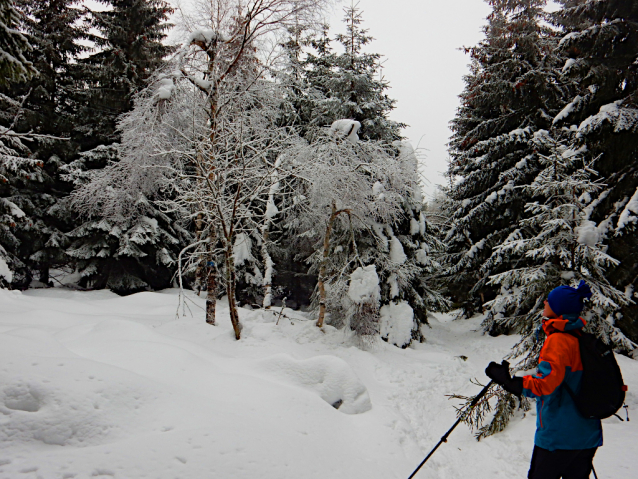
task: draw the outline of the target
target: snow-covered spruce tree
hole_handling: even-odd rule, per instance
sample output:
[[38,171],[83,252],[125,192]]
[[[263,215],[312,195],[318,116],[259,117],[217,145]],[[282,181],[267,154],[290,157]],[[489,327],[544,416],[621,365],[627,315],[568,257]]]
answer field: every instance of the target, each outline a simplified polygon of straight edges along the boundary
[[456,304],[461,307],[466,315],[471,315],[496,293],[495,288],[487,284],[490,275],[514,267],[507,262],[485,265],[492,249],[505,241],[520,220],[525,217],[526,189],[520,187],[531,183],[539,171],[537,148],[533,141],[534,132],[549,127],[556,113],[560,110],[569,89],[557,81],[556,65],[563,64],[554,52],[557,40],[554,32],[545,25],[544,0],[491,0],[492,11],[485,29],[485,39],[475,47],[466,49],[471,57],[470,72],[464,79],[466,86],[460,97],[461,103],[451,124],[453,133],[449,146],[451,159],[448,169],[451,184],[446,192],[452,204],[446,210],[453,212],[446,238],[447,290]]
[[589,161],[583,158],[579,153],[560,144],[545,131],[539,131],[536,136],[536,142],[550,146],[551,155],[539,157],[543,169],[531,185],[527,186],[531,198],[539,199],[525,205],[530,217],[521,221],[505,242],[495,248],[490,261],[498,263],[509,257],[515,261],[526,257],[531,264],[492,276],[489,283],[500,286],[501,294],[485,305],[490,309],[486,320],[504,324],[524,335],[521,343],[514,349],[513,357],[524,356],[520,368],[529,369],[537,358],[534,334],[540,324],[543,303],[550,291],[561,284],[577,283],[585,279],[593,293],[584,317],[588,322],[588,328],[594,331],[607,342],[624,351],[631,351],[635,346],[614,326],[619,308],[629,302],[625,294],[612,286],[606,278],[606,271],[620,262],[608,254],[603,243],[613,231],[609,220],[598,224],[592,220],[592,213],[608,190]]
[[401,139],[400,129],[405,126],[389,119],[389,115],[397,103],[387,95],[388,83],[381,75],[381,55],[363,51],[374,40],[362,26],[362,13],[357,4],[344,8],[344,21],[346,32],[335,37],[344,51],[339,54],[333,52],[326,31],[320,36],[309,40],[315,52],[310,51],[303,62],[308,83],[311,88],[309,100],[312,104],[309,120],[316,126],[328,126],[340,119],[349,119],[357,121],[362,125],[359,135],[363,140],[383,140],[389,143]]
[[[363,49],[373,39],[361,28],[362,13],[352,4],[345,12],[346,34],[336,37],[343,50],[339,55],[333,51],[327,25],[318,33],[308,32],[308,36],[291,35],[288,43],[292,60],[290,70],[296,73],[301,67],[303,75],[294,77],[297,93],[294,97],[294,115],[290,115],[299,126],[302,135],[312,142],[318,127],[330,125],[342,118],[349,118],[368,126],[361,129],[361,136],[390,143],[396,159],[418,177],[417,159],[411,147],[398,140],[401,125],[387,118],[395,104],[385,93],[388,85],[380,76],[380,55],[363,53]],[[436,244],[421,216],[422,202],[420,189],[417,185],[405,199],[403,216],[391,225],[380,225],[379,230],[384,231],[381,246],[372,230],[359,232],[357,241],[361,255],[378,259],[378,266],[385,262],[384,268],[378,272],[382,282],[381,305],[404,300],[409,302],[419,322],[426,322],[426,297],[438,299],[427,305],[441,307],[440,296],[433,291],[429,279],[432,271],[417,259],[430,261],[434,255],[423,255],[422,244],[427,243],[434,253]],[[303,276],[302,262],[313,253],[313,246],[307,237],[295,238],[293,230],[283,229],[284,243],[291,245],[294,255],[283,254],[284,271],[280,271],[277,280],[297,304],[304,304],[303,294],[306,287],[314,285],[313,277]],[[348,235],[334,235],[335,249],[347,251],[351,242]],[[395,255],[402,261],[393,263],[386,261],[392,244],[405,253]],[[331,320],[338,324],[343,318],[333,306]],[[281,282],[294,274],[296,279],[294,289]],[[298,61],[300,48],[305,54],[302,60]],[[418,336],[418,326],[413,329]],[[295,261],[289,256],[297,256]]]
[[12,82],[18,82],[25,81],[37,73],[32,63],[27,60],[24,54],[32,48],[27,38],[16,28],[19,24],[19,14],[15,7],[14,0],[0,0],[0,86],[6,85]]
[[83,151],[118,141],[116,126],[118,116],[132,108],[134,94],[146,86],[146,82],[155,70],[162,65],[165,58],[173,49],[164,44],[167,32],[173,26],[167,21],[173,10],[166,0],[97,0],[108,9],[100,11],[91,11],[88,20],[89,26],[98,32],[92,39],[96,47],[96,52],[79,62],[81,87],[78,92],[78,100],[82,105],[76,127],[77,137]]
[[[41,161],[43,166],[38,175],[30,181],[14,185],[13,201],[25,213],[29,227],[20,231],[22,260],[33,270],[39,271],[39,280],[46,285],[49,281],[49,267],[68,263],[64,250],[68,242],[63,233],[73,228],[74,216],[58,201],[68,194],[71,188],[69,184],[61,181],[59,167],[70,160],[75,153],[76,145],[69,140],[74,118],[73,94],[75,87],[76,59],[88,48],[79,42],[88,38],[86,28],[80,23],[84,13],[69,0],[18,0],[16,6],[20,13],[20,30],[28,35],[33,48],[25,53],[25,57],[33,64],[40,74],[22,83],[14,83],[4,89],[7,96],[21,103],[20,108],[7,101],[0,100],[0,106],[14,118],[0,120],[1,125],[11,120],[15,131],[23,133],[32,132],[36,134],[29,143],[32,157]],[[48,136],[43,141],[42,135]]]
[[[587,329],[618,349],[626,352],[635,349],[637,345],[627,338],[615,324],[620,317],[619,309],[630,302],[624,292],[612,287],[606,276],[608,270],[620,262],[607,254],[604,241],[613,230],[609,221],[596,224],[592,219],[592,212],[607,194],[606,185],[598,178],[592,164],[575,151],[560,144],[545,131],[538,131],[535,141],[549,149],[552,154],[540,157],[542,170],[532,184],[526,187],[529,191],[529,197],[537,200],[526,205],[529,217],[520,221],[507,240],[494,249],[490,261],[497,263],[504,261],[517,262],[522,265],[491,277],[490,283],[500,287],[500,292],[495,299],[487,303],[488,313],[485,321],[520,333],[522,337],[511,353],[510,358],[519,359],[514,370],[529,370],[536,366],[542,341],[539,337],[544,301],[551,290],[561,285],[577,286],[582,279],[587,282],[593,294],[582,316],[587,322]],[[479,428],[479,438],[488,436],[504,429],[515,410],[512,396],[495,386],[493,397],[497,398],[496,414],[490,423]],[[479,410],[487,405],[482,403]]]
[[[164,64],[164,57],[173,49],[162,43],[171,25],[166,21],[173,10],[164,0],[101,0],[110,10],[90,13],[89,23],[99,34],[92,37],[98,48],[96,53],[79,62],[80,88],[74,100],[83,104],[77,115],[74,136],[82,151],[77,160],[63,167],[66,180],[78,186],[88,185],[91,179],[95,179],[93,185],[97,185],[111,174],[112,168],[103,174],[100,170],[118,160],[120,131],[116,130],[117,117],[132,108],[134,95],[144,87],[154,71]],[[82,286],[107,287],[121,294],[144,289],[170,286],[175,266],[175,250],[188,236],[172,227],[173,220],[157,209],[153,202],[157,198],[152,194],[129,192],[129,196],[121,195],[122,201],[130,201],[139,206],[129,217],[119,212],[97,207],[93,212],[83,209],[81,200],[73,201],[77,208],[87,213],[87,221],[74,229],[70,234],[73,240],[66,253],[77,260],[83,276]],[[108,193],[95,196],[95,201],[111,202]],[[83,191],[77,198],[88,198]]]
[[[397,314],[401,316],[400,310],[412,310],[414,319],[410,339],[423,340],[420,325],[427,324],[427,311],[439,311],[448,309],[450,305],[439,290],[434,279],[442,270],[439,260],[443,247],[433,226],[426,220],[420,182],[418,159],[415,151],[409,143],[396,141],[391,145],[399,151],[395,160],[405,176],[413,179],[408,187],[402,203],[403,214],[394,222],[378,224],[375,228],[375,235],[365,234],[359,240],[359,249],[362,254],[374,258],[381,280],[381,316],[392,316],[395,309]],[[383,337],[399,346],[406,346],[410,341],[399,344],[382,333]]]
[[[314,242],[315,250],[310,257],[311,271],[318,275],[315,303],[318,317],[317,325],[321,327],[328,312],[333,325],[347,325],[363,343],[371,342],[380,334],[398,346],[409,344],[420,325],[413,309],[400,295],[402,291],[411,291],[416,274],[428,263],[427,245],[417,242],[412,245],[417,259],[409,261],[398,238],[393,234],[393,225],[403,220],[405,199],[413,197],[415,189],[419,187],[416,172],[405,165],[410,162],[397,156],[392,145],[373,141],[359,142],[357,136],[358,122],[351,120],[339,120],[326,132],[318,132],[315,140],[307,145],[301,145],[294,149],[295,162],[301,170],[295,174],[303,180],[298,207],[288,218],[287,228]],[[356,301],[351,285],[358,281],[370,285],[361,296],[366,298],[363,302]],[[421,290],[419,297],[425,304],[430,298]],[[419,223],[414,221],[415,233],[419,234]],[[402,315],[395,314],[402,308]],[[435,292],[432,296],[441,299]]]
[[[584,149],[582,155],[590,160],[597,158],[596,166],[606,186],[604,196],[598,201],[591,216],[596,223],[612,222],[613,232],[607,236],[608,253],[620,262],[608,270],[607,276],[611,284],[635,300],[638,287],[638,263],[634,260],[638,255],[637,225],[638,219],[638,74],[635,61],[638,54],[638,2],[634,0],[605,0],[597,1],[571,0],[559,2],[563,8],[555,13],[553,20],[566,33],[560,42],[560,51],[568,57],[562,70],[563,76],[579,86],[568,104],[554,119],[554,125],[572,133],[573,148]],[[623,306],[620,310],[621,314],[616,323],[633,341],[638,342],[638,306],[635,302]]]
[[31,281],[31,273],[22,253],[23,246],[20,235],[31,228],[32,223],[23,210],[19,208],[15,201],[21,186],[32,181],[40,179],[42,163],[37,160],[30,158],[31,153],[24,141],[32,139],[19,134],[8,128],[0,126],[0,287],[26,288]]
[[[67,167],[67,179],[75,181],[77,188],[71,196],[71,203],[75,210],[80,212],[83,222],[68,234],[71,240],[66,252],[75,261],[76,267],[81,276],[80,286],[99,289],[108,288],[115,292],[122,294],[143,290],[165,288],[171,286],[180,250],[192,241],[192,236],[178,214],[163,211],[157,203],[161,196],[163,175],[158,170],[158,163],[147,157],[139,158],[144,149],[135,150],[132,144],[144,143],[147,139],[139,134],[153,128],[152,119],[145,118],[149,123],[130,125],[130,118],[126,117],[122,122],[123,140],[117,151],[119,161],[110,163],[107,167],[93,171],[87,175],[85,169],[73,170],[74,162]],[[127,138],[134,133],[135,138]]]

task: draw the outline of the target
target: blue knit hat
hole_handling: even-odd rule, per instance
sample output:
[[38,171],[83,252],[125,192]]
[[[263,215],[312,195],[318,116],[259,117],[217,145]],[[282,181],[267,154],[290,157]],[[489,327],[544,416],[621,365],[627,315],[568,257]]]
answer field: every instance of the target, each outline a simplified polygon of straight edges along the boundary
[[583,300],[592,296],[591,288],[582,279],[577,288],[566,286],[560,286],[552,290],[549,294],[547,300],[551,309],[557,316],[573,315],[577,315],[583,310]]

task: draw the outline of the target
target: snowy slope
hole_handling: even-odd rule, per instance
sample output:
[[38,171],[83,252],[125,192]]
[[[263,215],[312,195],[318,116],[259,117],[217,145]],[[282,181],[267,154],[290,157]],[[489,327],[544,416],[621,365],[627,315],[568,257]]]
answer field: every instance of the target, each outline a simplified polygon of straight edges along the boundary
[[[515,337],[490,338],[477,332],[481,318],[460,322],[442,314],[431,319],[432,328],[424,330],[428,341],[405,351],[381,342],[374,351],[357,350],[343,333],[327,326],[323,333],[301,314],[287,310],[277,326],[275,313],[241,310],[245,339],[235,342],[224,304],[218,309],[218,327],[204,324],[201,299],[189,295],[194,316],[176,317],[178,295],[174,290],[120,297],[108,292],[74,292],[56,289],[21,292],[0,290],[0,479],[143,478],[174,479],[233,478],[287,479],[406,478],[455,420],[454,407],[445,394],[478,392],[468,379],[475,377],[484,380],[483,369],[489,360],[501,358],[515,341]],[[462,424],[416,477],[421,478],[525,478],[532,448],[535,417],[529,415],[515,419],[506,432],[478,443]],[[638,363],[619,358],[630,390],[628,402],[636,417],[633,422],[605,421],[605,444],[594,461],[600,478],[632,478],[636,471]]]

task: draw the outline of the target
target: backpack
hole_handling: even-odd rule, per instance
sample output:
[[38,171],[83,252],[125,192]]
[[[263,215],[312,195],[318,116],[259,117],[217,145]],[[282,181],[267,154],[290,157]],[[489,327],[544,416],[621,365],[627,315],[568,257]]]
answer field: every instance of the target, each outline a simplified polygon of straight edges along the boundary
[[583,367],[583,373],[579,390],[575,392],[564,383],[566,389],[572,398],[579,412],[586,418],[604,419],[614,415],[623,406],[627,389],[623,381],[622,375],[614,354],[612,348],[594,335],[589,333],[571,331],[566,333],[578,338],[581,360]]

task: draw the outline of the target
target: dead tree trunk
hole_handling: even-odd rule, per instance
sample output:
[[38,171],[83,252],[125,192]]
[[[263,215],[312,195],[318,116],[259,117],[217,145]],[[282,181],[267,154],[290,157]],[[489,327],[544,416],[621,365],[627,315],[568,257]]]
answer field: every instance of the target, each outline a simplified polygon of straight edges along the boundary
[[331,215],[327,224],[323,247],[323,257],[319,273],[318,281],[317,285],[319,293],[319,316],[316,325],[318,327],[323,327],[326,309],[326,300],[325,281],[330,250],[330,237],[333,227],[335,219],[342,213],[349,213],[349,210],[337,210],[335,201],[333,201],[331,207]]
[[273,262],[268,250],[267,244],[269,236],[269,232],[270,220],[267,220],[262,229],[262,241],[261,250],[264,267],[264,276],[263,280],[264,292],[264,297],[262,305],[264,309],[270,309],[272,304],[272,284]]

